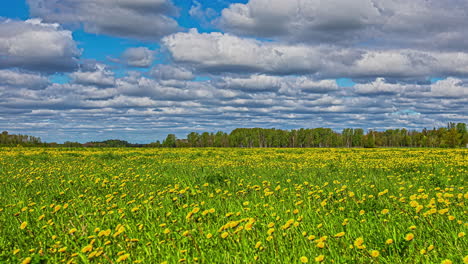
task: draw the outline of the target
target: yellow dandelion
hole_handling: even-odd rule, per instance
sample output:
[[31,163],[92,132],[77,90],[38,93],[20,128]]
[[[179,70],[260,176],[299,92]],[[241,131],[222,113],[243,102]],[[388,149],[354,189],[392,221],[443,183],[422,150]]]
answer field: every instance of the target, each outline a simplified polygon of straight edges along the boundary
[[364,239],[361,237],[357,238],[354,242],[354,244],[356,247],[360,247],[364,242]]
[[229,233],[227,232],[223,232],[221,235],[221,236],[223,239],[227,237],[228,237]]
[[343,237],[345,234],[345,232],[341,232],[334,235],[336,236],[333,236],[338,238],[339,237]]
[[71,234],[75,233],[77,230],[76,228],[71,228],[73,229],[70,229],[68,233]]
[[406,241],[410,241],[414,239],[414,234],[410,233],[409,233],[405,235],[405,239]]
[[457,237],[458,235],[458,238],[464,237],[465,236],[465,232],[461,232],[459,233],[458,233]]
[[22,224],[21,222],[20,229],[22,229],[22,230],[26,228],[28,224],[25,220]]
[[441,262],[443,264],[450,264],[454,263],[450,260],[446,259]]
[[86,253],[91,251],[93,248],[93,246],[92,245],[88,245],[84,247],[83,247],[81,251],[82,253]]
[[24,259],[21,263],[22,264],[27,264],[31,263],[31,259],[32,261],[31,257],[28,257]]
[[388,209],[384,209],[380,212],[383,214],[385,214],[389,213],[389,210]]
[[302,263],[308,263],[308,258],[304,256],[300,257],[301,264]]
[[57,251],[60,253],[62,253],[66,251],[67,249],[67,247],[62,247],[64,248],[61,248]]
[[463,262],[464,264],[468,264],[468,255],[464,257],[463,258]]
[[119,257],[116,261],[117,262],[121,262],[127,260],[129,258],[130,254],[124,254],[120,256]]
[[375,258],[379,256],[380,254],[381,253],[377,250],[372,250],[370,254],[371,256]]
[[387,239],[385,243],[386,244],[388,245],[393,244],[394,240],[393,242],[393,239]]
[[325,256],[324,255],[320,255],[316,257],[315,256],[315,261],[318,262],[322,262],[325,258]]
[[255,246],[256,249],[261,248],[259,247],[263,244],[261,242],[257,242]]

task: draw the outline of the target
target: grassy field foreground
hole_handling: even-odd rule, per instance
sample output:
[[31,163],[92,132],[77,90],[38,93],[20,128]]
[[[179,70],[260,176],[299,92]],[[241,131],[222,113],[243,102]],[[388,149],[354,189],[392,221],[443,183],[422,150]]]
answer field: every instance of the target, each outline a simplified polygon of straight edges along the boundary
[[468,177],[468,149],[217,149],[17,149],[0,149],[0,263],[289,263],[468,263],[467,221]]

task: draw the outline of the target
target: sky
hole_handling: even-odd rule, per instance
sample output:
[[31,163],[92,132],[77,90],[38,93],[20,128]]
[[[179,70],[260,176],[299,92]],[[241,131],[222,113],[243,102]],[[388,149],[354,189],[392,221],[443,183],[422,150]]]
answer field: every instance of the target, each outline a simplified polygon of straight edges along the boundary
[[148,143],[163,139],[171,132],[183,139],[189,132],[228,132],[239,127],[254,127],[287,129],[325,127],[340,131],[344,128],[384,129],[397,128],[418,129],[446,126],[448,122],[468,122],[468,0],[287,0],[41,0],[5,0],[0,2],[0,130],[37,136],[48,142],[76,141],[81,142],[120,139],[135,143]]

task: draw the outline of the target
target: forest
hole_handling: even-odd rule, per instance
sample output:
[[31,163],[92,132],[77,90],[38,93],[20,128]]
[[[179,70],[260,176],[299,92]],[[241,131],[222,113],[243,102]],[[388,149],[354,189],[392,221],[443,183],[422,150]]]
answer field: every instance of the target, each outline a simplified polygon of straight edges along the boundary
[[99,142],[95,141],[83,143],[67,141],[62,144],[42,142],[40,138],[32,136],[9,134],[6,130],[0,134],[0,146],[51,147],[167,147],[171,148],[194,147],[229,147],[252,148],[310,148],[333,147],[363,147],[367,148],[382,147],[439,147],[443,148],[466,147],[468,143],[467,125],[463,123],[450,123],[445,127],[424,129],[420,131],[403,129],[390,129],[382,131],[372,130],[365,131],[361,128],[345,128],[340,133],[328,128],[304,128],[291,130],[259,128],[238,128],[233,130],[229,134],[221,131],[215,133],[205,132],[201,133],[191,132],[184,138],[179,138],[174,134],[169,134],[162,142],[158,141],[148,144],[133,144],[123,140],[114,139]]

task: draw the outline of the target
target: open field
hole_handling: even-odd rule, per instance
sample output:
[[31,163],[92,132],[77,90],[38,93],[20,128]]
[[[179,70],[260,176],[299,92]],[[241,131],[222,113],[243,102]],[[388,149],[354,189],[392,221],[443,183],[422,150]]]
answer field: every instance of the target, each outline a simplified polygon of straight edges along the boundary
[[468,263],[467,219],[468,179],[468,150],[463,149],[81,149],[0,149],[0,263],[60,263],[179,263],[316,263],[452,263]]

